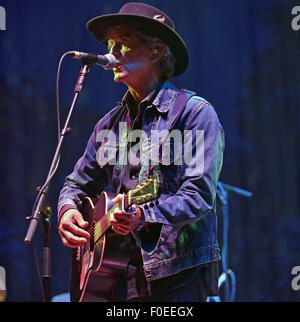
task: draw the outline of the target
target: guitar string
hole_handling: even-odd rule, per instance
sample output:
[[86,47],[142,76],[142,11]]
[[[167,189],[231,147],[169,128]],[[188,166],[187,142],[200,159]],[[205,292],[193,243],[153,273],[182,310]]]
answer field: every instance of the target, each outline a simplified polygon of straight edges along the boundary
[[[93,223],[88,231],[91,234],[95,232],[96,227],[97,223],[100,223],[100,227],[101,226],[105,226],[105,222],[107,225],[105,228],[105,230],[110,226],[109,222],[108,224],[109,218],[113,210],[114,212],[115,208],[117,208],[121,206],[121,203],[118,203],[110,209],[103,217],[96,222]],[[102,220],[104,222],[103,225],[101,225]],[[107,220],[104,220],[105,219]]]

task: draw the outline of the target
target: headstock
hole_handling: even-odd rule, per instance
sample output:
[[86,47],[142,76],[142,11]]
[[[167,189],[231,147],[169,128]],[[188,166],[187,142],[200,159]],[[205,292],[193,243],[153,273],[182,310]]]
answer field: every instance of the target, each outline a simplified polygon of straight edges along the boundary
[[136,186],[136,188],[128,192],[128,203],[129,205],[136,204],[136,205],[141,204],[154,199],[158,196],[159,184],[159,178],[157,172],[155,175],[149,178],[145,181]]

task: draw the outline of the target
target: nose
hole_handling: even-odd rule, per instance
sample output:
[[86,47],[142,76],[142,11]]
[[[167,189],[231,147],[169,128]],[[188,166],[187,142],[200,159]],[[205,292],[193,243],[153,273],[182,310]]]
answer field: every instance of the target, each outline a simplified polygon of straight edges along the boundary
[[119,60],[120,56],[121,56],[121,52],[120,51],[116,46],[112,46],[109,51],[110,54],[114,55],[117,60]]

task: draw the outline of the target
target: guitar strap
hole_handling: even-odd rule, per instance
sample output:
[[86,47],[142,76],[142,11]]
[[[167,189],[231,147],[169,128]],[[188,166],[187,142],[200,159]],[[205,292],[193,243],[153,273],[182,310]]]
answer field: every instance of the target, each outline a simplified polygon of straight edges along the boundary
[[190,99],[191,97],[196,95],[196,93],[185,89],[181,89],[176,96],[174,101],[173,106],[170,110],[168,116],[170,125],[168,129],[169,132],[174,126],[181,115],[187,103]]

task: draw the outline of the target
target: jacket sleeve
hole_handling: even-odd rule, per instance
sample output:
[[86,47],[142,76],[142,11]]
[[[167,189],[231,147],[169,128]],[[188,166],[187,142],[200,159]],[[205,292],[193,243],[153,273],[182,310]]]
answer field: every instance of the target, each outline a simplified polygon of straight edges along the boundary
[[[215,203],[217,184],[223,161],[224,144],[224,133],[217,116],[212,106],[206,101],[194,105],[192,109],[184,130],[184,143],[182,163],[178,170],[178,189],[175,194],[170,196],[165,199],[159,198],[155,205],[142,205],[145,223],[158,223],[170,225],[183,225],[198,221],[215,207]],[[193,156],[196,162],[192,163],[189,156]]]
[[76,208],[78,207],[82,199],[86,196],[96,197],[103,189],[107,183],[105,170],[100,167],[97,161],[97,151],[99,144],[97,141],[97,130],[101,121],[99,121],[95,127],[93,132],[89,139],[85,150],[81,158],[77,162],[72,173],[67,176],[63,187],[59,196],[57,210],[58,208],[58,223],[63,213],[62,209]]

